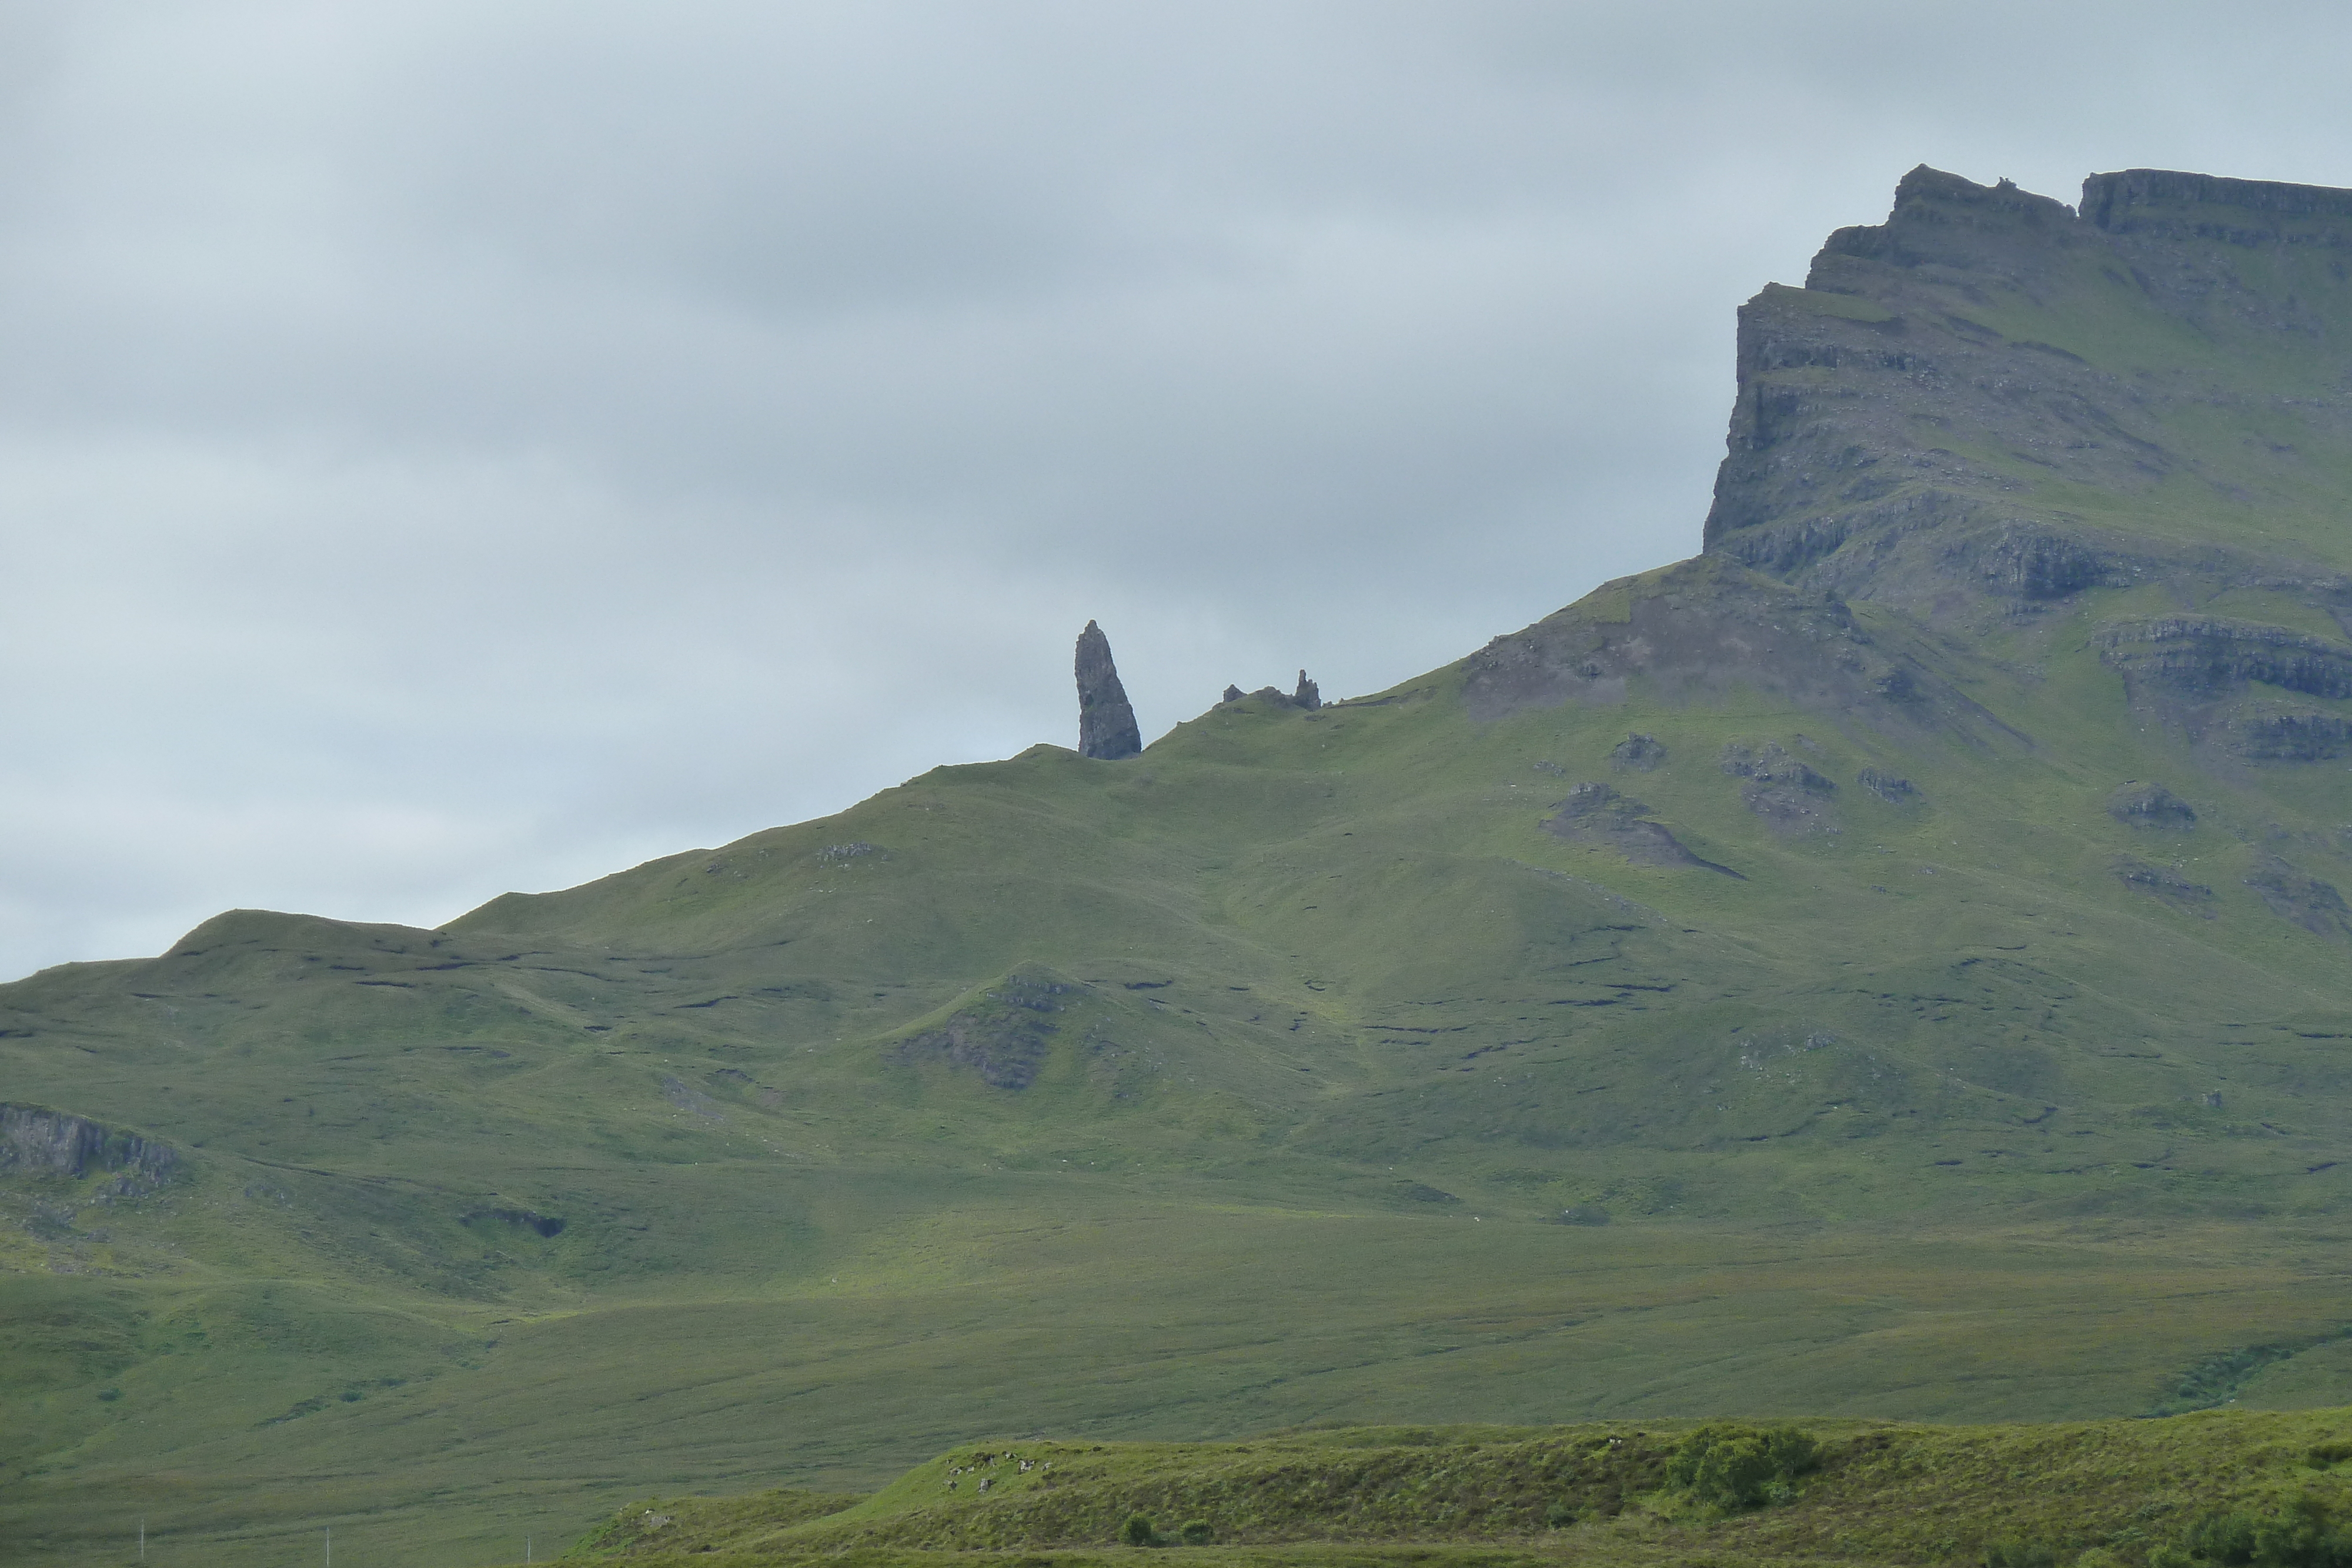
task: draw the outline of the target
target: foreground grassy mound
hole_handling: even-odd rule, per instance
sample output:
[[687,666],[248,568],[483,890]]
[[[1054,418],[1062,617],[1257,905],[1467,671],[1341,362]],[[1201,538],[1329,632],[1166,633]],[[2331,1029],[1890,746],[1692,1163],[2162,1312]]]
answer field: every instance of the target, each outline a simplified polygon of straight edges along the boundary
[[[1136,1545],[1183,1547],[1185,1559],[1351,1561],[1349,1552],[1294,1550],[1413,1546],[1471,1561],[1947,1563],[2130,1565],[2232,1561],[2228,1533],[2352,1514],[2352,1410],[2285,1415],[2214,1412],[2161,1421],[1955,1427],[1850,1422],[1601,1424],[1558,1427],[1361,1428],[1298,1433],[1218,1446],[997,1440],[951,1450],[859,1502],[787,1491],[729,1499],[656,1499],[632,1504],[589,1535],[570,1555],[642,1562],[957,1562],[967,1553],[1054,1553],[1057,1564],[1133,1556]],[[1745,1455],[1753,1458],[1746,1481],[1726,1480]]]

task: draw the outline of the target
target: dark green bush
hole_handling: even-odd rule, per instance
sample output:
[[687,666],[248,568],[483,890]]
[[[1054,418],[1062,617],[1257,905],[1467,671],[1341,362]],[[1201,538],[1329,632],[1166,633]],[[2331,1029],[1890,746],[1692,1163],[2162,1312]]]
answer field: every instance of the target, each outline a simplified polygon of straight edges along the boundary
[[1129,1514],[1122,1529],[1121,1539],[1129,1545],[1140,1547],[1158,1544],[1158,1537],[1151,1520],[1140,1512]]
[[2209,1513],[2191,1523],[2184,1542],[2192,1557],[2232,1568],[2253,1562],[2255,1536],[2262,1521],[2255,1515],[2241,1512]]
[[1566,1528],[1578,1522],[1580,1517],[1580,1511],[1574,1504],[1566,1502],[1554,1502],[1546,1511],[1546,1523],[1549,1528],[1555,1529]]
[[1794,1428],[1712,1425],[1696,1429],[1683,1440],[1666,1463],[1668,1485],[1688,1491],[1703,1503],[1727,1510],[1788,1500],[1793,1494],[1790,1483],[1819,1464],[1819,1446],[1810,1435]]
[[2352,1535],[2336,1526],[2324,1502],[2307,1494],[2298,1499],[2276,1518],[2263,1520],[2255,1531],[2253,1561],[2263,1568],[2352,1568]]
[[2182,1542],[2189,1555],[2201,1563],[2233,1568],[2352,1568],[2352,1534],[2336,1525],[2321,1500],[2305,1495],[2273,1518],[2239,1511],[2209,1513],[2194,1521]]
[[1197,1546],[1210,1544],[1213,1539],[1213,1532],[1210,1524],[1204,1520],[1196,1519],[1186,1522],[1180,1529],[1180,1537],[1185,1544]]
[[2055,1568],[2057,1552],[2046,1544],[2026,1542],[2014,1538],[1998,1538],[1987,1542],[1984,1552],[1985,1568]]

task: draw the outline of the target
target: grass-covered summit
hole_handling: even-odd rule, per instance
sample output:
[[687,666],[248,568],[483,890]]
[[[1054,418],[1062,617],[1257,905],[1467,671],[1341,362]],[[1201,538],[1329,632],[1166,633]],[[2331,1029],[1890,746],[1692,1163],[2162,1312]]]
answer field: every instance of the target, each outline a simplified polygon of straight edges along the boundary
[[1312,711],[1264,694],[1220,704],[1122,761],[1043,745],[1001,763],[937,769],[841,813],[541,895],[509,894],[433,932],[233,911],[153,958],[64,967],[0,989],[1,1532],[28,1560],[113,1550],[139,1512],[189,1561],[305,1558],[317,1522],[392,1561],[576,1532],[625,1495],[787,1484],[860,1490],[978,1430],[1202,1440],[1314,1420],[1548,1422],[1720,1415],[1980,1419],[2352,1403],[2338,1234],[2352,1170],[2352,941],[2345,427],[2352,381],[2340,193],[2124,175],[2088,218],[2022,193],[1915,172],[1887,226],[1838,235],[1805,291],[1769,289],[1743,318],[1741,398],[1706,555],[1622,580],[1425,677]]

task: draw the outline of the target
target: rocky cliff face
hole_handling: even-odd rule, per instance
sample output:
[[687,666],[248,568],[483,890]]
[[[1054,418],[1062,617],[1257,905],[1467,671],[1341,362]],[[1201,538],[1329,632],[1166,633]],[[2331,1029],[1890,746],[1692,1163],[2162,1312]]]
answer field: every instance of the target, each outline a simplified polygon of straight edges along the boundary
[[178,1154],[170,1145],[67,1113],[33,1105],[0,1103],[0,1173],[62,1176],[79,1179],[96,1170],[116,1175],[119,1188],[125,1192],[148,1189],[168,1178],[178,1164]]
[[2004,183],[1990,188],[1922,167],[1904,177],[1886,223],[1836,231],[1815,259],[1803,289],[1768,286],[1739,315],[1738,399],[1706,534],[1706,549],[1785,578],[1940,614],[1988,601],[2011,612],[2158,575],[2211,585],[2287,585],[2343,618],[2352,607],[2331,486],[2352,451],[2352,192],[2144,171],[2093,176],[2078,211]]
[[1801,288],[1769,286],[1739,315],[1738,398],[1706,533],[1707,551],[1822,595],[1875,601],[1979,636],[2096,607],[2088,642],[2123,679],[2133,708],[2221,759],[2254,763],[2328,760],[2352,748],[2352,544],[2342,509],[2343,476],[2352,472],[2352,192],[2143,170],[2092,176],[2078,210],[2005,183],[1988,188],[1923,167],[1903,178],[1886,223],[1833,233]]
[[1139,726],[1118,674],[1108,638],[1091,619],[1076,642],[1076,675],[1079,705],[1080,750],[1086,757],[1116,760],[1138,754],[1142,748]]

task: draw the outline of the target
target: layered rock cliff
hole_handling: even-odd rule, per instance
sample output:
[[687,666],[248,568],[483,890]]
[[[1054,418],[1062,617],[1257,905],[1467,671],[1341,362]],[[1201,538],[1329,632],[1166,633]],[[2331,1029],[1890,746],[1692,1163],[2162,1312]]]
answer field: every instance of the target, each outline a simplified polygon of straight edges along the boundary
[[2092,176],[2079,211],[2004,183],[1989,188],[1922,166],[1903,178],[1885,224],[1837,230],[1817,256],[1802,289],[1769,285],[1739,313],[1737,405],[1705,535],[1706,549],[1786,579],[1941,614],[1986,600],[2011,611],[2160,575],[2208,584],[2289,586],[2340,617],[2352,616],[2339,484],[2352,436],[2352,192],[2144,171]]

